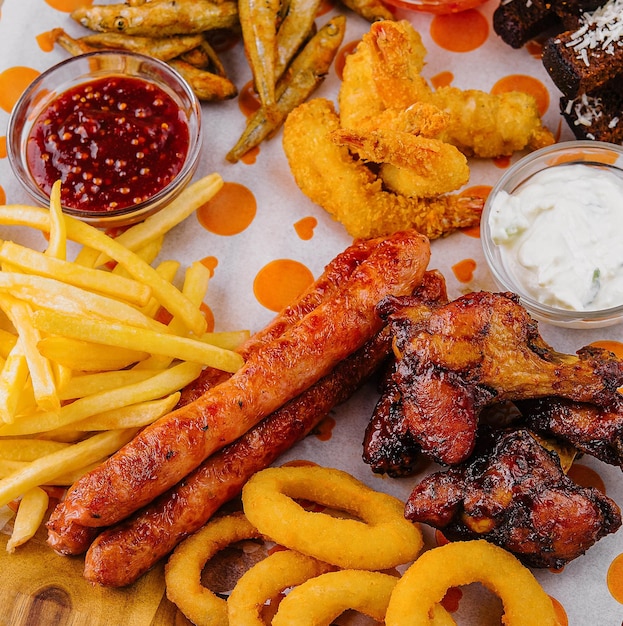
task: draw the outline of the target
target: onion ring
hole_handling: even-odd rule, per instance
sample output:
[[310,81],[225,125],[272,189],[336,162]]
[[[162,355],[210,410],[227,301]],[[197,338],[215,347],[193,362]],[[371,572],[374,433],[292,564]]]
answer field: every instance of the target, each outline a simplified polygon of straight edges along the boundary
[[265,622],[262,618],[261,611],[267,599],[275,598],[287,588],[302,584],[309,579],[325,573],[333,569],[331,565],[291,550],[286,550],[273,553],[249,569],[239,580],[228,598],[227,605],[229,623],[238,626],[265,626]]
[[348,609],[353,609],[382,623],[393,591],[398,581],[397,577],[387,574],[362,570],[340,570],[335,572],[330,572],[310,579],[293,589],[282,601],[272,621],[272,626],[330,626],[335,618]]
[[259,539],[263,537],[248,521],[242,513],[234,513],[230,515],[216,518],[179,544],[167,562],[165,569],[166,594],[168,599],[175,604],[184,615],[197,626],[228,626],[227,602],[212,592],[201,584],[201,573],[207,561],[218,552],[233,543],[247,539]]
[[528,568],[509,552],[484,540],[449,543],[430,550],[421,555],[407,570],[397,584],[391,597],[385,618],[385,626],[429,626],[435,623],[430,620],[430,611],[440,603],[449,587],[479,582],[500,597],[504,608],[503,623],[507,626],[554,626],[558,624],[551,600]]
[[[423,543],[420,527],[404,519],[404,504],[392,496],[373,490],[349,474],[340,470],[316,466],[269,468],[256,473],[246,484],[242,492],[243,507],[248,520],[263,534],[285,547],[345,569],[380,570],[389,569],[413,560],[421,550]],[[311,501],[349,514],[358,519],[344,519],[321,513],[306,511],[295,499]]]

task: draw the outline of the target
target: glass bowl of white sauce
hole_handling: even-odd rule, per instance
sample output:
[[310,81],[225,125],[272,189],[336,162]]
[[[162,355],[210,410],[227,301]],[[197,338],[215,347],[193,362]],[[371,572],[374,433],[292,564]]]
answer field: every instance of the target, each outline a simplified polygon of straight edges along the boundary
[[481,237],[485,258],[495,281],[502,290],[516,293],[525,307],[535,318],[555,325],[576,328],[604,327],[623,321],[623,146],[600,142],[586,140],[559,143],[534,152],[517,161],[500,179],[493,188],[486,202],[481,221]]

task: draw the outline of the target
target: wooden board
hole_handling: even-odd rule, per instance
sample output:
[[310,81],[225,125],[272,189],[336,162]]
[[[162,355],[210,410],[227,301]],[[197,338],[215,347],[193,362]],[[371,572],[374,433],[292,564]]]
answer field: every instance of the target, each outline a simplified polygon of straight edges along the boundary
[[60,557],[46,545],[46,531],[42,528],[34,538],[11,555],[6,552],[6,546],[9,536],[4,532],[0,533],[0,574],[2,578],[0,585],[0,626],[187,626],[191,624],[165,596],[163,565],[156,567],[133,585],[122,589],[108,589],[93,585],[82,577],[83,557]]

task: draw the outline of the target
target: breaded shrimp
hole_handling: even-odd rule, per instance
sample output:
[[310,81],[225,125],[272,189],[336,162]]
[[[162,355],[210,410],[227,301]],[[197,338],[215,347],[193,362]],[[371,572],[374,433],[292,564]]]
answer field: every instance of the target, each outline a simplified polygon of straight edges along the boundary
[[456,190],[468,182],[470,173],[466,158],[455,146],[438,140],[401,131],[379,130],[361,133],[348,129],[341,129],[332,133],[331,138],[336,142],[347,147],[365,161],[381,164],[380,175],[386,186],[395,192],[411,197],[430,197]]
[[331,133],[340,129],[340,121],[332,102],[320,97],[301,105],[291,112],[284,125],[283,146],[295,181],[303,193],[343,224],[350,235],[356,238],[368,238],[409,228],[414,228],[431,239],[446,235],[457,229],[478,224],[483,203],[481,198],[445,195],[428,198],[411,198],[385,190],[382,181],[360,160],[355,160],[347,148],[332,141]]
[[542,124],[534,97],[521,92],[512,92],[496,95],[476,90],[463,90],[447,86],[434,91],[421,75],[426,51],[419,35],[408,21],[373,23],[353,54],[347,57],[339,97],[341,126],[348,128],[379,128],[383,126],[382,116],[387,109],[406,109],[416,103],[425,103],[447,114],[446,128],[438,133],[437,138],[454,145],[468,156],[491,157],[507,155],[526,148],[532,150],[554,143],[554,135]]

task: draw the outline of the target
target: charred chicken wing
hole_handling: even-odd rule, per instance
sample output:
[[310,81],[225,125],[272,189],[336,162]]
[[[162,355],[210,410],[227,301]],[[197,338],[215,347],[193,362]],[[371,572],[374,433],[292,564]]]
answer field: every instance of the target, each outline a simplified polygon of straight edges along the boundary
[[557,454],[542,447],[528,430],[493,431],[484,435],[471,459],[467,463],[425,477],[414,490],[407,501],[404,515],[410,520],[428,524],[441,530],[449,540],[485,539],[512,552],[528,566],[559,568],[582,554],[602,537],[617,530],[621,524],[621,514],[618,506],[597,489],[578,486],[563,473]]
[[[387,392],[391,397],[391,411],[387,411],[388,399],[382,398],[377,409],[382,414],[392,413],[393,432],[408,433],[426,454],[442,464],[457,464],[467,459],[473,450],[480,411],[494,403],[550,396],[557,396],[606,408],[621,399],[617,388],[623,384],[623,363],[610,352],[594,347],[583,347],[575,356],[556,352],[539,336],[537,324],[511,293],[477,292],[461,297],[445,305],[426,309],[420,304],[408,311],[401,310],[399,298],[392,300],[393,308],[387,315],[398,337],[395,342],[396,366],[387,384]],[[401,301],[409,308],[409,299]]]

